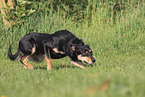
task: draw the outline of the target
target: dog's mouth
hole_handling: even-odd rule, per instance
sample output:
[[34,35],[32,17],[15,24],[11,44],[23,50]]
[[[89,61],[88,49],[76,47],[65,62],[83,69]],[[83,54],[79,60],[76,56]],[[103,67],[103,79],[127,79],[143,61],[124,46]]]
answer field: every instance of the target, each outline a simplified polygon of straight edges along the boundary
[[87,64],[89,64],[85,61],[82,61]]
[[82,61],[86,64],[94,64],[92,63],[93,62],[89,63],[85,61]]
[[92,65],[94,63],[89,63],[85,61],[81,60],[78,61],[83,64],[80,65],[87,66],[88,64]]

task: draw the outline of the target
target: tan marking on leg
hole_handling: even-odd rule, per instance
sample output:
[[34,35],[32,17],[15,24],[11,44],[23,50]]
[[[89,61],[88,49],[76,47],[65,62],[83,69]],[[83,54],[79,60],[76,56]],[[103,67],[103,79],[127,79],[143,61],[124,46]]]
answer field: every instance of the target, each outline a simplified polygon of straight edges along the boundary
[[71,61],[71,64],[74,64],[76,66],[84,69],[85,67],[77,63],[78,62]]
[[60,51],[59,52],[57,48],[53,48],[53,51],[56,53],[64,54],[64,52]]
[[51,59],[49,57],[48,59],[45,53],[45,56],[47,64],[47,70],[50,70],[51,68]]
[[35,54],[36,48],[35,43],[33,49],[32,47],[32,51],[31,56],[34,52]]
[[35,53],[36,49],[35,43],[33,49],[32,47],[32,51],[31,55],[28,55],[21,58],[22,64],[23,62],[23,66],[26,70],[27,68],[30,69],[34,69],[32,65],[28,63],[27,64],[28,58],[29,57],[34,54],[32,53]]
[[26,65],[23,64],[23,66],[26,70],[27,69]]
[[33,69],[33,66],[31,64],[27,63],[27,60],[29,56],[30,55],[26,56],[25,56],[21,58],[21,60],[23,63],[23,65],[25,69],[28,68],[29,69]]
[[59,53],[58,49],[57,48],[53,48],[53,51],[57,53]]

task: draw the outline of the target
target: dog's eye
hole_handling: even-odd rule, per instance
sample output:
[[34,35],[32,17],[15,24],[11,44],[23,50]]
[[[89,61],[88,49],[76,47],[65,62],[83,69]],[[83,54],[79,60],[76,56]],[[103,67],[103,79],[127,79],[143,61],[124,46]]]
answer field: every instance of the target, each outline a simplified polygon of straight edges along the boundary
[[92,51],[93,50],[89,50],[90,53],[93,54]]

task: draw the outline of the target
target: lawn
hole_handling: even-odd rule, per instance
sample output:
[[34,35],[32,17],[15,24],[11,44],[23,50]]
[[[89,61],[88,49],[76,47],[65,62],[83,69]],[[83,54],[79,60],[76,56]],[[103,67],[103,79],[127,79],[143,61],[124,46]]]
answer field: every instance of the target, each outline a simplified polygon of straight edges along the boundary
[[[0,19],[0,54],[1,54],[0,59],[0,97],[144,97],[145,93],[145,66],[145,20],[144,5],[135,9],[130,12],[126,13],[120,17],[116,18],[116,19],[112,25],[112,21],[108,20],[107,24],[96,21],[94,16],[94,21],[92,21],[92,25],[88,25],[88,23],[77,23],[69,19],[64,19],[63,17],[57,16],[57,12],[52,15],[43,16],[35,14],[29,17],[28,18],[25,23],[20,26],[21,27],[16,26],[7,30],[3,28],[2,19]],[[93,55],[97,61],[92,65],[88,65],[87,69],[82,69],[70,64],[70,60],[68,57],[61,59],[56,60],[52,60],[52,69],[49,71],[47,71],[46,66],[46,60],[39,64],[37,63],[29,62],[34,66],[34,70],[30,70],[24,69],[19,61],[10,61],[7,55],[9,45],[12,45],[12,50],[14,54],[16,51],[19,39],[24,35],[32,31],[36,31],[42,33],[54,33],[54,32],[62,29],[66,29],[70,31],[78,37],[82,39],[85,43],[89,45],[93,51]]]
[[[81,96],[90,97],[97,97],[95,96],[104,97],[117,97],[115,96],[122,97],[144,97],[144,93],[145,87],[144,88],[145,80],[145,76],[144,78],[145,70],[144,66],[145,62],[144,57],[137,55],[129,56],[131,55],[122,55],[120,56],[104,58],[97,58],[97,62],[92,66],[88,66],[88,68],[84,69],[78,68],[72,65],[70,65],[68,58],[67,58],[60,60],[55,60],[53,61],[53,65],[51,71],[47,71],[46,68],[46,61],[41,64],[39,64],[33,65],[35,69],[33,70],[27,70],[22,67],[19,62],[12,62],[8,60],[2,61],[1,60],[2,63],[0,67],[0,75],[1,73],[0,80],[0,95],[4,95],[8,97],[49,97],[47,96],[54,97],[83,97]],[[104,91],[98,87],[104,88],[103,85],[105,85],[105,80],[109,80],[109,81],[106,86],[107,87]]]

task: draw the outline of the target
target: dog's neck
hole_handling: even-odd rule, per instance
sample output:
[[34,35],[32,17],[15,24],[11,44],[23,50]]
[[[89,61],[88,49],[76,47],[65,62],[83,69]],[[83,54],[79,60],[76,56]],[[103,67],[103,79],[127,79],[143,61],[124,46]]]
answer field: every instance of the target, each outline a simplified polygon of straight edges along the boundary
[[68,43],[69,44],[73,43],[74,40],[78,38],[75,37],[71,39]]

